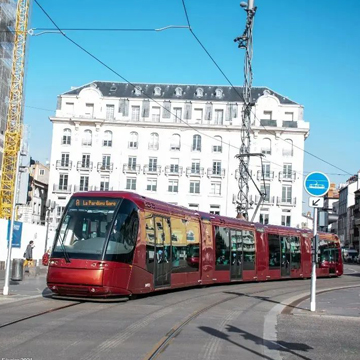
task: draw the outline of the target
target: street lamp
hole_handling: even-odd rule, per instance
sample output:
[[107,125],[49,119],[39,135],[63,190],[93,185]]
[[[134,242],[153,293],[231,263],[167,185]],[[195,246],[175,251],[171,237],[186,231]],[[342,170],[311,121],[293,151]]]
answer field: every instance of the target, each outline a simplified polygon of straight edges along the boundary
[[44,253],[48,252],[47,251],[48,235],[50,220],[50,213],[54,210],[56,206],[56,202],[49,199],[48,199],[46,203],[46,233],[45,244]]

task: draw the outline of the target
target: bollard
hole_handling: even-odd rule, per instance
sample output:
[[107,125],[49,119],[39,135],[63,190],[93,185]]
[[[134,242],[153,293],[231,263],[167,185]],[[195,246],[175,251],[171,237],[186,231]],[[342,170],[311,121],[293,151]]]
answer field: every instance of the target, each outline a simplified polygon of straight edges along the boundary
[[22,259],[13,259],[12,266],[11,280],[16,281],[22,281],[23,279],[23,266],[24,260]]

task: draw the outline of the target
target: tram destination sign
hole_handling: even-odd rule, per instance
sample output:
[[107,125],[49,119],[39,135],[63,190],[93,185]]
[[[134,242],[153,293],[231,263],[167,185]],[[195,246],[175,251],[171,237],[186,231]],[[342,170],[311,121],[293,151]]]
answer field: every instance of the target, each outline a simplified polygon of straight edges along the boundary
[[329,190],[330,186],[330,182],[328,177],[324,173],[318,172],[313,172],[309,174],[305,177],[304,183],[304,187],[306,191],[310,196],[317,197],[321,197],[325,195]]

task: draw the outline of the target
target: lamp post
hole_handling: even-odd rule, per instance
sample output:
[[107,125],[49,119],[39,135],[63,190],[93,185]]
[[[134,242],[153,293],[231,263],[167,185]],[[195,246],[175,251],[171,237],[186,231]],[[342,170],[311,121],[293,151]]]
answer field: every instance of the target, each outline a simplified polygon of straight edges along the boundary
[[46,203],[46,230],[45,245],[44,252],[45,254],[47,250],[48,236],[50,220],[50,213],[55,209],[56,205],[55,201],[50,201],[50,199],[48,199]]

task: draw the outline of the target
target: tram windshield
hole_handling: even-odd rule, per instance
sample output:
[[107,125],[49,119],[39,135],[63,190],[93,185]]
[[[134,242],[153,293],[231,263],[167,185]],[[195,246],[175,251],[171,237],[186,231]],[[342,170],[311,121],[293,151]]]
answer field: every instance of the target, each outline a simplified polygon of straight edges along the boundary
[[72,198],[64,215],[57,234],[55,245],[52,256],[68,258],[101,260],[101,259],[124,262],[130,263],[136,242],[138,227],[138,218],[136,205],[127,199],[101,198]]

